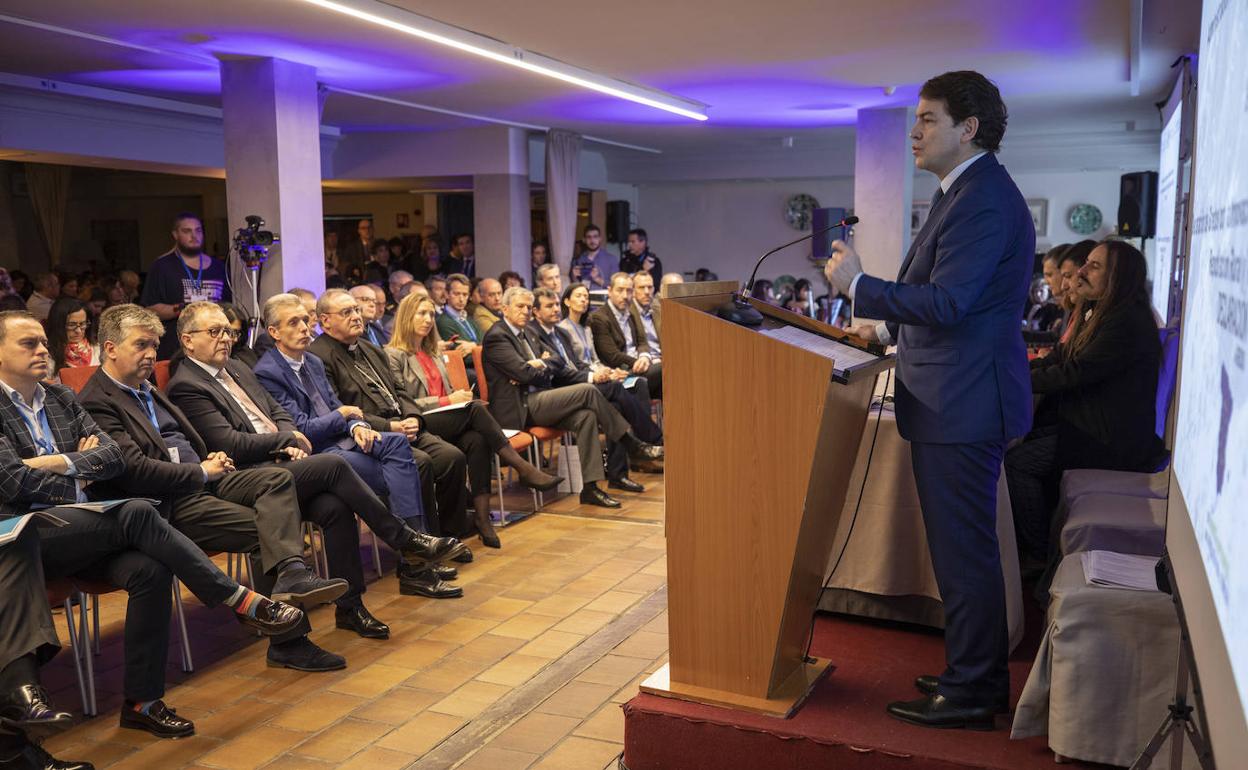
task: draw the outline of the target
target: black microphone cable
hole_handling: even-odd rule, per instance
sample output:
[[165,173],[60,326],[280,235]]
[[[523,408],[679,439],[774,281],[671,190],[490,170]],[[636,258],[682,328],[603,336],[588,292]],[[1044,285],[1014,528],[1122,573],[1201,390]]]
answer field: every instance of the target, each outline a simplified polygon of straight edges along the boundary
[[863,476],[854,510],[847,533],[839,553],[821,588],[811,619],[803,658],[805,663],[813,663],[814,659],[810,657],[810,649],[812,645],[817,611],[824,594],[829,588],[832,579],[844,556],[858,517],[867,482],[883,414],[890,399],[888,392],[891,381],[892,370],[890,368],[886,373],[885,385],[880,400]]

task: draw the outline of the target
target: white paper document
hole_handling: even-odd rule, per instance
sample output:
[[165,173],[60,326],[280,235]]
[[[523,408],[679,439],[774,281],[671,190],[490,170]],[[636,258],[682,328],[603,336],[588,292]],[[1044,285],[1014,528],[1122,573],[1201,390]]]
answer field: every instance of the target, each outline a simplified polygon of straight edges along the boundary
[[43,512],[34,512],[1,520],[0,521],[0,548],[16,540],[28,524],[36,517],[40,518],[58,527],[67,526],[66,521],[52,514]]
[[1080,554],[1087,585],[1143,591],[1157,591],[1155,568],[1159,557],[1124,554],[1101,550],[1092,550]]
[[421,413],[423,415],[427,415],[456,410],[459,409],[464,408],[472,401],[465,401],[435,408],[427,410]]
[[847,370],[863,364],[872,363],[879,359],[876,355],[852,346],[810,332],[795,326],[786,326],[773,329],[764,329],[760,333],[771,338],[830,359],[834,361],[834,371],[842,373]]

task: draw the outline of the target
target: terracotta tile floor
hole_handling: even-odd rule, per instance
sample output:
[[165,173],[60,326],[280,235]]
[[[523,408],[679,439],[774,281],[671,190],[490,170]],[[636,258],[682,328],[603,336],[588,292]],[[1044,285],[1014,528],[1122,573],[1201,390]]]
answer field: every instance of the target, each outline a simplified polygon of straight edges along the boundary
[[[475,563],[460,566],[464,599],[438,601],[400,596],[393,576],[370,582],[365,604],[393,628],[390,641],[369,641],[335,628],[330,607],[312,612],[315,642],[349,658],[346,671],[312,675],[265,666],[266,644],[247,634],[221,609],[209,611],[185,594],[195,673],[182,674],[177,641],[170,645],[167,702],[198,725],[195,737],[169,742],[117,727],[121,682],[121,642],[125,594],[115,593],[101,598],[101,654],[94,658],[100,716],[84,721],[46,744],[57,757],[90,760],[101,768],[368,768],[521,770],[525,768],[592,770],[615,767],[624,740],[621,704],[636,692],[639,681],[666,661],[665,541],[663,535],[663,487],[661,475],[633,474],[648,490],[640,495],[619,494],[624,508],[609,511],[581,506],[574,496],[548,503],[544,512],[500,531],[504,547],[497,552],[474,545]],[[65,652],[44,669],[43,677],[58,706],[81,709],[70,656]],[[508,510],[525,510],[528,499],[509,494]],[[366,570],[371,572],[371,549],[366,544]],[[56,613],[64,638],[64,614]]]

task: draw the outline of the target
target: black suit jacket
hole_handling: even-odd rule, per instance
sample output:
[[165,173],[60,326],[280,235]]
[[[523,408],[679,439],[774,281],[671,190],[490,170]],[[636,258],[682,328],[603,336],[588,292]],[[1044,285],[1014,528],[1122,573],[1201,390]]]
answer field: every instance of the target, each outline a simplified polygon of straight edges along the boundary
[[[636,360],[636,356],[629,355],[626,351],[626,338],[614,314],[613,308],[607,303],[592,312],[589,319],[594,341],[594,345],[600,359],[605,365],[614,368],[630,369]],[[649,349],[644,327],[630,305],[629,321],[637,351],[649,353]]]
[[[197,463],[175,463],[170,460],[165,443],[134,396],[116,383],[100,368],[92,376],[79,394],[80,401],[101,428],[116,441],[126,466],[124,473],[108,481],[91,486],[92,497],[103,499],[139,496],[156,498],[162,501],[158,511],[168,519],[175,499],[202,491],[205,486],[202,469]],[[161,392],[153,388],[151,394],[156,403],[173,417],[193,449],[201,459],[206,458],[209,450],[184,413]]]
[[[556,326],[548,333],[539,323],[530,322],[524,330],[530,341],[532,347],[537,355],[550,354],[547,363],[552,371],[552,384],[557,387],[591,382],[589,375],[592,370],[589,364],[572,358],[574,348],[569,334]],[[561,353],[555,339],[555,334],[568,355],[567,359]]]
[[[520,341],[511,331],[504,320],[496,324],[485,334],[482,343],[483,367],[488,389],[490,410],[502,428],[523,429],[526,425],[528,416],[526,398],[529,387],[549,388],[553,383],[552,367],[538,369],[527,364],[529,357],[524,350]],[[534,347],[533,354],[540,356],[540,351]]]
[[357,344],[383,387],[388,391],[389,397],[357,367],[347,346],[324,333],[311,343],[308,350],[322,360],[329,379],[342,403],[359,406],[371,428],[380,432],[390,431],[390,421],[420,416],[421,410],[405,386],[394,379],[387,354],[383,349],[361,338]]
[[194,361],[184,361],[170,381],[168,387],[169,398],[198,430],[208,451],[224,451],[239,468],[271,461],[278,450],[295,445],[295,425],[289,414],[276,402],[248,368],[231,359],[226,364],[227,371],[249,396],[279,428],[278,433],[257,434],[249,418],[225,388]]
[[[56,451],[65,455],[75,466],[76,478],[31,468],[22,462],[39,454],[24,417],[4,393],[0,393],[0,518],[27,513],[31,504],[55,505],[75,502],[77,498],[77,479],[94,482],[109,479],[121,473],[124,469],[121,453],[115,441],[100,429],[76,399],[71,389],[65,386],[44,383],[44,406]],[[99,441],[99,447],[82,452],[78,451],[78,441],[87,436],[95,436]]]
[[1164,445],[1156,433],[1156,395],[1161,353],[1160,337],[1146,296],[1124,304],[1107,316],[1098,332],[1084,349],[1071,356],[1068,344],[1059,346],[1047,357],[1033,361],[1031,373],[1032,391],[1044,397],[1040,413],[1056,409],[1058,428],[1058,461],[1061,468],[1095,468],[1136,471],[1153,471],[1164,455]]

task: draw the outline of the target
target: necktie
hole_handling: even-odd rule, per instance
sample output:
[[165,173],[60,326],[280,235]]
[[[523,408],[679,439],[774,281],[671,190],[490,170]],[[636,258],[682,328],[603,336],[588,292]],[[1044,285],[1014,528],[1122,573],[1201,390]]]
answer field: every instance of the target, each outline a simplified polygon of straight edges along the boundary
[[150,393],[140,390],[133,391],[143,407],[146,415],[158,434],[160,434],[159,422],[155,412],[153,399]]
[[473,343],[477,342],[477,337],[475,328],[469,320],[465,319],[457,319],[457,320],[464,332],[466,337]]
[[331,411],[314,382],[305,363],[299,370],[298,376],[312,403],[315,416],[320,417],[326,415]]
[[939,184],[931,199],[929,211],[935,208],[938,203],[943,197],[945,193],[942,187]]
[[570,370],[575,369],[575,366],[569,356],[565,347],[560,339],[557,331],[552,331],[548,333],[552,339],[564,363],[564,368]]
[[278,427],[258,406],[227,372],[224,367],[218,371],[217,378],[230,394],[240,403],[250,416],[257,420],[271,433],[278,433]]
[[517,335],[525,354],[529,358],[525,360],[531,360],[537,358],[522,330]]

